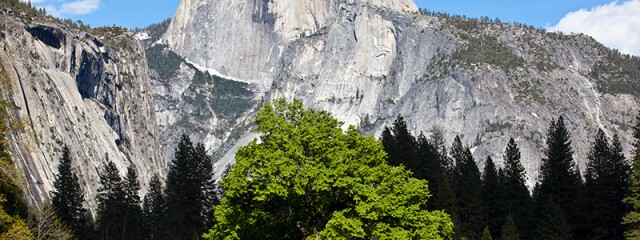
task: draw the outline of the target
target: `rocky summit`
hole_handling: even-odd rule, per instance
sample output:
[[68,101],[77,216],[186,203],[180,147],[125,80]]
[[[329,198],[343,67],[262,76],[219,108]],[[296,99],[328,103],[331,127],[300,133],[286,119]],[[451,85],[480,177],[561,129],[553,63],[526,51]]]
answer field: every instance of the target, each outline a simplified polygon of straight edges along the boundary
[[[202,85],[193,80],[199,71],[252,89],[251,94],[237,95],[230,94],[226,98],[242,96],[256,104],[276,98],[299,99],[311,108],[329,111],[346,125],[357,125],[363,132],[379,136],[383,128],[390,125],[398,115],[404,116],[414,134],[428,133],[435,127],[443,130],[448,141],[458,134],[472,150],[481,167],[486,156],[492,156],[500,164],[507,141],[512,136],[521,148],[530,186],[535,181],[540,164],[547,128],[552,119],[562,116],[567,119],[577,160],[583,168],[592,134],[596,128],[604,128],[607,135],[620,134],[625,147],[630,150],[631,137],[629,127],[637,111],[637,97],[640,93],[636,83],[639,63],[637,58],[626,56],[605,47],[588,36],[553,33],[519,24],[508,24],[488,18],[474,19],[419,11],[412,1],[351,0],[297,1],[275,0],[233,0],[199,1],[183,0],[163,37],[154,43],[167,45],[164,51],[182,59],[171,78],[152,78],[153,84],[164,86],[153,91],[163,99],[171,95],[174,103],[156,102],[161,130],[164,142],[174,139],[177,132],[186,131],[209,143],[208,148],[224,156],[217,166],[218,171],[233,160],[234,140],[239,146],[254,137],[246,130],[253,107],[247,107],[230,114],[214,110],[206,100],[201,104],[184,104],[195,95],[203,99],[221,97],[214,94],[221,85],[211,84]],[[217,123],[235,127],[219,129]],[[187,123],[205,127],[190,128]]]

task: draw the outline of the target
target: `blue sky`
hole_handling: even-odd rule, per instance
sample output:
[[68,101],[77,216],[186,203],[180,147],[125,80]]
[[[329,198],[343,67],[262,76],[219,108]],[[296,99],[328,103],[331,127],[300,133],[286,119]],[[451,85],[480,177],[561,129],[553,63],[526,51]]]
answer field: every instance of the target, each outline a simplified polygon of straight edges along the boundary
[[[535,1],[505,0],[415,0],[418,7],[425,8],[435,11],[474,17],[487,16],[491,18],[498,18],[505,22],[517,22],[541,28],[569,33],[574,32],[581,32],[592,36],[601,42],[608,46],[619,49],[624,53],[640,55],[640,0],[539,0]],[[180,0],[29,0],[36,6],[45,7],[50,14],[59,17],[80,20],[94,27],[115,25],[129,28],[144,27],[163,20],[172,17],[178,5]]]
[[[581,9],[590,9],[597,6],[612,2],[611,0],[540,0],[534,1],[500,0],[415,0],[417,5],[422,8],[427,8],[431,10],[474,17],[487,16],[493,18],[497,17],[504,21],[512,22],[514,21],[544,28],[555,24],[568,13]],[[147,26],[152,23],[156,23],[173,16],[180,0],[31,0],[35,5],[46,7],[50,12],[60,17],[69,18],[80,20],[93,26],[106,26],[116,25],[131,28]]]

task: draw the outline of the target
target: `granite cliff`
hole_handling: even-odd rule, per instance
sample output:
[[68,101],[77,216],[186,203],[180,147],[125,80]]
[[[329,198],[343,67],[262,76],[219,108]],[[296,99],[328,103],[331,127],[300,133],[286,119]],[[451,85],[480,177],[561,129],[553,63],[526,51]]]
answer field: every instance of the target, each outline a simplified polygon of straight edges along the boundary
[[[551,33],[518,24],[507,24],[487,19],[474,19],[420,12],[412,1],[352,0],[298,1],[272,0],[183,0],[163,37],[154,43],[166,44],[165,53],[177,56],[181,60],[171,78],[152,77],[157,96],[173,96],[174,102],[185,102],[181,89],[191,88],[205,98],[214,96],[215,84],[202,87],[193,84],[195,72],[207,73],[230,82],[247,83],[254,95],[244,95],[256,105],[240,110],[242,117],[222,114],[214,109],[209,115],[201,114],[200,109],[210,109],[206,104],[167,108],[179,105],[156,102],[160,125],[174,126],[185,116],[196,120],[187,122],[204,123],[234,122],[215,134],[217,139],[208,148],[224,156],[217,165],[217,169],[233,161],[233,141],[240,145],[253,137],[246,130],[246,121],[260,102],[280,97],[301,99],[308,107],[329,111],[346,124],[357,125],[363,132],[377,135],[399,115],[403,115],[414,133],[427,132],[434,126],[443,128],[449,141],[456,135],[461,135],[481,166],[487,155],[499,161],[510,136],[521,146],[530,184],[536,179],[549,122],[561,115],[566,118],[572,134],[576,160],[583,167],[592,135],[597,128],[603,128],[609,136],[619,134],[628,149],[631,142],[629,127],[637,111],[637,98],[640,92],[636,84],[640,63],[636,57],[625,56],[603,46],[588,36]],[[179,128],[191,134],[205,135],[214,131],[188,128]],[[174,127],[161,128],[162,136],[175,135]],[[180,76],[181,81],[167,80]]]
[[95,209],[95,197],[99,182],[99,171],[107,158],[115,163],[124,176],[127,166],[134,166],[140,177],[139,181],[144,185],[154,173],[165,174],[166,167],[159,142],[154,108],[149,89],[149,77],[144,49],[138,40],[131,33],[119,28],[92,29],[90,33],[56,19],[37,14],[29,10],[23,11],[2,7],[0,13],[0,76],[2,80],[2,98],[9,102],[14,130],[9,133],[12,156],[28,187],[26,196],[32,205],[48,200],[63,147],[68,145],[73,161],[73,167],[85,191],[87,203],[91,209]]

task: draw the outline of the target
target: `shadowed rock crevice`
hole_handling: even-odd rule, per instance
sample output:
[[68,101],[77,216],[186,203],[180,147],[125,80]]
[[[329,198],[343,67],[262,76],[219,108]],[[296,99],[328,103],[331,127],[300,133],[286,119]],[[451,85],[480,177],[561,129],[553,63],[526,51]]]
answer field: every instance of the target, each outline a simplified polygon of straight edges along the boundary
[[65,35],[60,29],[42,25],[37,25],[26,29],[33,37],[54,48],[60,49],[63,44],[65,40]]

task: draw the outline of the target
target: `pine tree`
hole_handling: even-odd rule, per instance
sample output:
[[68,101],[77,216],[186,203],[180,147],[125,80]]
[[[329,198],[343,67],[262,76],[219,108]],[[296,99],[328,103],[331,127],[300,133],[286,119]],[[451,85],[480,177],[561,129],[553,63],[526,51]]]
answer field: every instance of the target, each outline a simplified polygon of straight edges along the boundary
[[[584,215],[584,189],[582,179],[578,168],[573,159],[573,153],[569,133],[565,126],[562,116],[557,120],[552,122],[547,135],[547,146],[544,152],[544,156],[540,175],[541,179],[537,194],[539,198],[536,201],[538,208],[542,207],[542,204],[552,199],[567,215],[566,219],[571,219],[570,231],[576,239],[584,239],[584,235],[586,231],[584,222],[586,218]],[[539,219],[539,224],[543,220]],[[538,212],[542,211],[538,209]]]
[[501,194],[504,190],[499,182],[498,175],[495,165],[491,157],[487,157],[484,170],[482,177],[482,194],[485,211],[488,230],[496,236],[499,236],[500,227],[503,219],[502,202],[501,204],[502,199]]
[[161,239],[163,227],[162,226],[163,220],[167,217],[165,214],[166,211],[164,191],[162,184],[158,175],[154,174],[150,180],[148,188],[148,192],[144,199],[143,204],[144,221],[145,225],[146,234],[148,239]]
[[521,162],[521,155],[520,150],[514,139],[511,138],[505,150],[504,159],[504,164],[503,177],[501,177],[501,184],[503,187],[505,196],[501,199],[505,199],[502,205],[506,207],[505,214],[511,214],[519,229],[521,229],[525,236],[532,236],[531,227],[534,223],[532,219],[534,208],[534,203],[526,185],[525,169]]
[[114,163],[107,158],[106,162],[100,173],[101,178],[100,181],[101,185],[98,190],[98,211],[99,234],[101,239],[121,239],[125,237],[126,231],[123,227],[125,222],[124,215],[126,207],[125,190],[125,186],[119,174],[119,171]]
[[640,113],[636,118],[636,123],[633,128],[633,135],[635,139],[634,145],[635,149],[635,154],[632,163],[632,170],[629,177],[630,181],[629,194],[623,199],[630,209],[623,218],[622,224],[624,224],[626,230],[624,233],[625,238],[636,240],[640,239]]
[[491,235],[491,233],[488,226],[484,228],[483,233],[481,239],[482,240],[491,240],[493,239]]
[[[421,166],[421,162],[418,157],[418,148],[416,139],[409,131],[406,123],[403,117],[400,114],[395,121],[394,121],[392,129],[385,128],[382,135],[382,142],[385,150],[388,154],[388,163],[394,166],[404,165],[408,169],[414,172],[414,176],[421,179],[425,178],[420,170]],[[415,176],[417,172],[419,176]]]
[[537,225],[536,234],[536,240],[567,240],[572,239],[571,228],[568,222],[567,217],[565,213],[562,209],[560,205],[556,204],[551,198],[547,198],[542,206],[541,211],[541,215],[540,220]]
[[454,226],[454,233],[459,232],[460,220],[458,211],[457,200],[454,193],[449,184],[448,180],[444,180],[441,185],[437,192],[438,196],[436,204],[437,208],[443,210],[450,215]]
[[215,196],[211,181],[213,177],[213,166],[202,144],[198,144],[194,147],[188,136],[183,134],[176,150],[173,162],[170,166],[167,178],[166,195],[166,205],[167,217],[165,223],[165,233],[168,238],[175,239],[189,239],[195,236],[199,236],[203,232],[211,225],[211,209],[213,205],[210,199]]
[[[440,182],[442,178],[441,167],[438,163],[438,156],[437,152],[435,148],[426,138],[423,134],[420,134],[417,140],[419,161],[421,161],[420,168],[416,169],[414,173],[414,177],[421,179],[425,179],[428,181],[430,190],[434,193],[430,200],[432,202],[437,202],[438,197],[437,193],[440,186]],[[429,205],[429,210],[436,210],[436,205],[434,204]]]
[[72,169],[69,149],[66,145],[62,150],[62,155],[55,180],[53,183],[55,190],[52,194],[52,206],[62,222],[73,230],[78,238],[82,239],[87,238],[88,215],[86,210],[83,205],[84,199],[84,195],[77,176]]
[[141,201],[139,196],[139,192],[141,188],[138,180],[137,173],[133,165],[130,165],[127,170],[127,174],[124,180],[125,194],[125,205],[123,228],[123,236],[125,236],[129,239],[144,239],[143,219],[141,205]]
[[500,240],[520,240],[518,229],[515,222],[512,217],[511,215],[508,215],[501,229],[501,233]]
[[479,170],[468,148],[463,148],[459,137],[455,137],[451,150],[451,154],[456,163],[456,172],[455,176],[456,180],[455,190],[458,207],[460,223],[458,235],[461,237],[476,238],[480,236],[482,229],[486,224],[484,220],[484,209],[482,199],[482,183]]
[[588,237],[592,239],[623,239],[623,229],[620,220],[624,216],[625,207],[622,201],[628,190],[628,183],[629,167],[626,163],[620,142],[617,136],[614,137],[614,144],[609,144],[604,132],[600,129],[596,135],[595,140],[588,155],[589,160],[585,177],[586,178],[587,202],[590,215],[589,219],[588,228],[589,232]]

